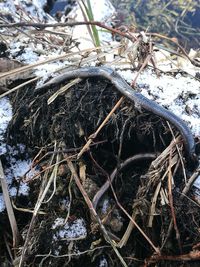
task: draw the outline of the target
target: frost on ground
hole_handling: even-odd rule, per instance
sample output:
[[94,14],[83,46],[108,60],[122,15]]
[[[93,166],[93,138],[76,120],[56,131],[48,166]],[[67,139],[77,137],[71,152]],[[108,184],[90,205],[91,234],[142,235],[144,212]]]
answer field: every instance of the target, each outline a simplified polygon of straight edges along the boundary
[[[20,182],[19,187],[13,186],[12,185],[13,180],[17,181],[19,178],[23,176],[26,171],[30,168],[31,161],[24,160],[20,160],[16,161],[15,157],[20,152],[24,152],[21,150],[25,150],[23,145],[19,145],[17,149],[6,145],[4,138],[7,126],[12,117],[12,108],[9,99],[6,97],[0,99],[0,155],[6,154],[7,152],[10,156],[8,161],[10,166],[10,167],[4,170],[4,172],[8,186],[9,190],[10,196],[16,196],[16,194],[21,195],[28,195],[29,187],[24,183]],[[2,212],[5,208],[5,206],[2,193],[0,193],[0,212]]]
[[[141,93],[148,98],[155,101],[159,104],[165,107],[173,112],[185,121],[191,129],[195,137],[200,135],[200,82],[190,77],[185,77],[179,74],[174,77],[169,75],[161,74],[158,78],[152,70],[147,70],[143,72],[139,75],[137,81],[137,85]],[[135,74],[130,71],[122,71],[118,72],[129,82],[133,80],[136,74]]]
[[2,1],[0,2],[0,6],[1,14],[4,15],[12,14],[12,16],[11,17],[7,16],[7,20],[8,19],[10,18],[13,23],[13,21],[17,22],[21,21],[21,20],[23,16],[23,19],[28,21],[31,17],[37,19],[41,21],[45,21],[52,17],[50,17],[43,11],[43,7],[46,2],[46,0],[35,0],[31,1],[31,0],[26,1],[18,0],[11,0],[7,1]]
[[[7,152],[7,148],[5,143],[4,140],[4,135],[8,124],[12,117],[12,108],[8,98],[3,98],[1,99],[0,100],[0,156],[6,153]],[[5,208],[5,204],[4,202],[2,193],[0,193],[0,212],[2,212]]]
[[[24,196],[28,196],[29,192],[29,186],[27,183],[23,182],[23,177],[26,172],[29,171],[26,175],[26,179],[31,179],[35,174],[35,170],[31,168],[32,161],[31,159],[27,160],[16,160],[14,156],[18,156],[20,150],[21,153],[24,148],[23,145],[18,145],[21,147],[15,148],[8,146],[7,147],[7,153],[11,155],[8,159],[9,164],[8,168],[4,169],[4,173],[6,178],[8,188],[10,196],[13,197],[22,195]],[[3,199],[3,195],[4,194],[0,193],[0,212],[4,211],[5,207],[5,204]],[[19,185],[13,185],[13,182],[17,183]]]
[[12,117],[12,108],[9,99],[5,97],[5,98],[0,99],[0,155],[6,153],[6,144],[4,142],[4,135],[6,131],[7,126]]
[[108,263],[105,257],[102,257],[101,261],[100,259],[99,267],[108,267]]
[[[80,240],[85,239],[87,235],[87,231],[86,227],[85,222],[82,218],[79,218],[70,223],[69,222],[65,222],[65,218],[57,217],[59,218],[56,218],[51,228],[54,234],[53,233],[52,243],[56,243],[61,241],[65,241],[69,242],[75,240]],[[79,251],[75,243],[73,241],[71,244],[71,253],[77,254],[78,256]],[[56,249],[53,252],[54,255],[59,255],[61,250],[62,250],[62,246],[60,245],[56,245]]]
[[53,238],[55,241],[64,240],[64,239],[68,240],[83,239],[87,236],[87,230],[83,219],[80,218],[75,220],[71,224],[67,222],[65,224],[65,219],[63,218],[57,218],[52,226],[52,229],[55,230]]
[[[4,137],[6,130],[8,124],[12,117],[12,108],[9,99],[6,97],[2,98],[0,98],[0,155],[8,154],[10,155],[8,160],[10,167],[4,170],[4,172],[8,186],[10,196],[16,196],[16,194],[21,195],[28,195],[29,190],[29,186],[26,184],[22,182],[19,183],[19,187],[17,188],[16,186],[12,186],[13,180],[18,181],[30,167],[31,161],[29,160],[17,160],[16,161],[15,156],[17,156],[19,152],[23,152],[24,148],[24,146],[23,145],[19,145],[17,149],[6,145]],[[5,208],[5,204],[3,199],[3,195],[4,194],[0,193],[0,212],[2,212]],[[33,175],[33,173],[29,175]]]

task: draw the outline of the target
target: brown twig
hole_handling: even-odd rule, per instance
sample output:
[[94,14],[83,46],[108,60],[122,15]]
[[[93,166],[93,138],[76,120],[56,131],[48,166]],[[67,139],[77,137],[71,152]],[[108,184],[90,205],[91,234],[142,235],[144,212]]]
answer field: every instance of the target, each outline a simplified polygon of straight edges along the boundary
[[112,109],[104,120],[98,128],[93,134],[89,136],[89,138],[87,142],[78,154],[77,159],[79,159],[83,154],[84,153],[88,150],[93,140],[94,139],[96,138],[98,134],[108,121],[119,106],[120,106],[124,99],[124,97],[121,97]]
[[153,263],[157,263],[156,262],[164,260],[165,261],[191,261],[200,260],[200,251],[192,251],[186,254],[179,255],[175,255],[171,256],[172,255],[153,255],[147,262],[148,265],[145,266],[147,266]]
[[8,23],[0,24],[0,28],[4,28],[23,27],[34,27],[39,29],[40,30],[44,29],[48,27],[64,27],[68,26],[69,27],[85,25],[91,25],[98,26],[107,30],[113,33],[113,34],[117,34],[126,38],[132,41],[135,40],[136,42],[137,38],[135,36],[131,35],[128,34],[119,30],[113,28],[104,24],[104,23],[97,21],[82,21],[78,22],[74,22],[56,23],[46,23],[48,24],[42,23],[29,23],[25,22],[13,23],[6,24]]
[[136,222],[129,214],[119,202],[114,190],[114,189],[111,183],[111,189],[116,202],[119,207],[125,214],[130,220],[132,223],[139,231],[150,245],[154,250],[156,254],[160,255],[160,249],[154,245],[152,241],[150,239],[144,232],[142,229]]
[[[106,175],[108,179],[108,183],[109,183],[114,197],[116,202],[119,207],[126,215],[130,220],[131,223],[137,228],[147,241],[152,247],[155,251],[155,252],[159,254],[160,252],[159,248],[157,248],[149,238],[140,227],[136,222],[123,207],[119,202],[113,187],[112,185],[112,181],[108,173],[96,162],[95,161],[95,165],[102,171],[102,173]],[[141,154],[134,156],[133,157],[128,159],[124,162],[123,167],[124,167],[130,162],[132,162],[136,160],[144,158],[144,155],[148,158],[148,157],[151,159],[155,158],[155,154],[151,153],[148,154]],[[112,172],[113,178],[117,173],[117,168]],[[95,197],[93,199],[93,203],[96,202]],[[95,205],[96,207],[96,204]]]
[[152,54],[151,54],[147,55],[147,56],[142,65],[140,68],[140,69],[137,73],[134,79],[131,84],[132,87],[134,87],[137,79],[139,75],[142,71],[147,65],[149,61],[152,57]]
[[80,181],[80,179],[75,169],[73,164],[69,158],[66,158],[67,163],[70,170],[77,186],[79,189],[84,199],[87,204],[92,216],[99,225],[102,232],[106,241],[110,244],[115,252],[121,263],[124,267],[127,266],[126,262],[125,262],[117,249],[115,244],[111,239],[108,234],[105,228],[97,214],[93,206],[92,202],[88,196]]

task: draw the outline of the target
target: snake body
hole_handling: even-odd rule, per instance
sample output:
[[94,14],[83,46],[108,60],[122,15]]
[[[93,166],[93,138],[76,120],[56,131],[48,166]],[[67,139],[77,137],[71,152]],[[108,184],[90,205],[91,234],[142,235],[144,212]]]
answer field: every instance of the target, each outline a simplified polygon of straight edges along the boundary
[[173,124],[180,132],[182,136],[184,143],[188,161],[192,163],[196,162],[195,146],[195,142],[191,131],[188,126],[184,122],[184,121],[173,113],[163,107],[159,105],[155,102],[147,98],[140,93],[134,91],[132,87],[115,71],[111,68],[107,67],[84,67],[78,69],[72,70],[58,76],[52,79],[48,82],[37,88],[35,92],[37,94],[48,88],[61,83],[67,80],[75,78],[80,78],[101,77],[108,79],[115,87],[119,92],[133,102],[136,107],[144,108],[144,109],[153,113],[163,118]]
[[99,203],[105,193],[109,188],[111,183],[113,183],[113,181],[118,173],[119,172],[123,170],[126,167],[131,164],[133,164],[138,161],[145,161],[153,160],[156,158],[156,154],[152,153],[143,153],[145,154],[141,154],[135,155],[131,157],[120,163],[120,165],[116,168],[114,170],[111,174],[107,180],[101,187],[97,192],[93,198],[92,202],[95,209],[96,210]]

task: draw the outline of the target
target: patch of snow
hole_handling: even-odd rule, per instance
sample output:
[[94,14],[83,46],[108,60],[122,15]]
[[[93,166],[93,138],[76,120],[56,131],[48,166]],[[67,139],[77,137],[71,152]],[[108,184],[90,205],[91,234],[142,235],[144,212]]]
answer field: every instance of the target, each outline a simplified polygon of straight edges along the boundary
[[[194,186],[199,189],[197,190],[200,190],[200,174],[195,181],[193,185]],[[198,196],[199,194],[199,192],[197,191]]]
[[55,251],[54,249],[54,254],[55,256],[59,256],[62,249],[62,246],[60,244]]
[[[16,160],[13,157],[9,159],[10,167],[4,170],[5,175],[7,180],[7,182],[10,186],[13,181],[14,178],[16,181],[20,181],[20,180],[29,169],[30,169],[32,162],[31,160]],[[34,175],[34,170],[31,170],[26,176],[27,179],[31,179]],[[27,186],[27,190],[29,190],[29,187],[21,182],[20,183],[20,187],[21,187],[22,184],[23,190],[22,190],[24,193],[24,186]],[[20,188],[19,189],[19,194],[20,192]],[[27,191],[26,196],[28,193]]]
[[43,9],[44,6],[47,2],[47,0],[31,0],[31,1],[33,4],[34,5],[40,10]]
[[7,149],[6,148],[6,144],[4,142],[4,135],[8,124],[12,117],[12,107],[8,98],[6,97],[2,98],[0,98],[0,155],[5,154]]
[[99,267],[108,267],[108,263],[105,257],[102,257],[101,261],[100,259]]
[[56,62],[54,62],[42,65],[35,68],[35,75],[41,77],[41,78],[37,83],[37,87],[38,87],[44,83],[50,76],[53,77],[57,75],[57,74],[53,73],[67,66],[68,62],[64,62],[58,61]]
[[101,210],[102,214],[107,214],[108,210],[110,206],[110,203],[108,199],[107,198],[103,200],[102,206]]
[[12,14],[16,14],[16,9],[15,4],[13,0],[9,0],[11,1],[0,2],[0,9],[2,13],[2,14],[6,14],[8,13]]
[[43,7],[46,2],[46,0],[20,0],[8,0],[10,1],[1,2],[0,5],[0,9],[4,12],[1,14],[11,14],[12,16],[12,22],[20,22],[22,18],[27,21],[33,19],[34,17],[35,21],[35,22],[53,20],[53,18],[52,18],[43,11]]
[[[21,181],[21,179],[28,170],[30,169],[32,161],[30,160],[16,160],[13,156],[18,154],[20,152],[19,151],[10,147],[9,146],[10,152],[9,150],[9,154],[13,150],[12,157],[9,158],[10,167],[5,169],[4,172],[10,196],[16,196],[16,194],[21,195],[27,196],[29,193],[29,189],[30,189],[28,184]],[[5,206],[2,193],[0,193],[0,212],[2,212],[5,208]],[[35,175],[35,171],[33,168],[26,176],[26,178],[29,179]],[[19,183],[19,187],[12,186],[13,181],[18,181]],[[24,147],[23,145],[19,145],[19,150],[23,151]]]
[[59,203],[60,208],[63,210],[68,210],[70,206],[70,201],[68,197],[66,199],[62,199]]
[[5,209],[5,204],[4,200],[3,195],[4,194],[0,193],[0,213],[4,211]]
[[[140,89],[140,92],[146,97],[152,100],[154,100],[160,105],[165,107],[173,112],[187,123],[195,136],[200,135],[200,85],[199,81],[189,77],[185,77],[178,75],[174,77],[165,74],[161,74],[158,78],[152,70],[144,70],[139,76],[137,80],[137,85]],[[119,70],[118,72],[130,83],[134,78],[136,74],[135,72]],[[186,112],[188,106],[190,109],[190,113]]]
[[[13,46],[11,43],[10,45],[10,49],[11,53],[10,53],[13,57],[19,61],[24,63],[27,64],[35,63],[39,59],[39,55],[34,52],[33,47],[32,48],[30,44],[27,45],[27,47],[21,47],[20,48],[21,44],[20,42],[13,42]],[[19,52],[20,50],[20,55],[18,57],[17,55]],[[23,53],[21,53],[22,49],[23,51]]]
[[87,229],[86,229],[84,220],[81,218],[75,220],[71,223],[65,223],[65,219],[63,218],[57,218],[52,226],[52,229],[56,230],[54,234],[53,239],[56,241],[63,239],[72,240],[72,239],[85,238],[87,235]]

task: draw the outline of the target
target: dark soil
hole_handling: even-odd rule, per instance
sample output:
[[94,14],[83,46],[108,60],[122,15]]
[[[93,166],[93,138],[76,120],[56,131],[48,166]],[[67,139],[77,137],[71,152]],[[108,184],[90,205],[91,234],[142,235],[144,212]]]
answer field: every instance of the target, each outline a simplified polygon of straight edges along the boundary
[[[100,79],[89,79],[80,83],[58,97],[48,106],[47,99],[59,88],[49,89],[41,95],[34,96],[34,87],[19,91],[12,99],[14,115],[9,127],[7,136],[9,144],[25,143],[30,154],[34,157],[40,152],[37,158],[37,168],[41,170],[55,162],[55,156],[52,163],[52,155],[60,155],[60,161],[67,155],[75,155],[86,142],[88,138],[99,126],[121,96],[110,83]],[[51,198],[49,202],[42,204],[41,209],[45,214],[37,215],[29,237],[29,241],[23,266],[99,266],[101,259],[105,258],[109,266],[122,266],[113,250],[104,238],[90,213],[88,206],[73,180],[65,161],[61,166],[66,170],[58,173],[56,183],[56,191],[52,183],[44,200]],[[131,214],[136,211],[135,220],[155,245],[161,249],[162,255],[177,255],[189,253],[194,245],[200,242],[199,230],[200,222],[199,207],[191,200],[193,196],[192,191],[188,194],[188,198],[180,199],[181,193],[185,185],[181,166],[178,162],[172,169],[174,183],[173,192],[174,209],[176,217],[180,240],[177,239],[177,232],[174,227],[170,228],[172,217],[169,203],[161,204],[161,194],[158,195],[155,214],[152,227],[148,227],[150,208],[155,191],[162,177],[168,166],[168,160],[155,170],[148,160],[130,165],[118,174],[113,184],[115,192],[121,205]],[[117,167],[119,163],[131,156],[141,153],[155,153],[160,154],[169,144],[171,140],[171,134],[166,123],[158,117],[143,110],[139,112],[128,100],[123,103],[93,141],[93,145],[79,160],[74,157],[73,163],[78,172],[81,165],[85,165],[87,179],[99,187],[106,181],[105,172],[109,174]],[[71,207],[68,222],[72,223],[76,218],[84,218],[87,229],[87,236],[83,239],[71,241],[67,240],[53,240],[52,224],[57,217],[66,218],[68,209],[61,205],[64,199],[69,199],[71,192]],[[154,254],[154,250],[138,230],[134,228],[126,245],[119,250],[128,266],[144,266],[144,262]],[[105,225],[106,229],[121,239],[130,221],[115,202],[111,189],[106,193],[110,203],[109,215],[102,215],[100,205],[97,212],[101,218],[108,216]],[[28,199],[17,197],[15,201],[16,206],[26,206],[33,210],[44,182],[51,174],[51,169],[29,181],[31,190]],[[32,215],[17,211],[16,216],[20,226],[21,234],[25,237],[29,228]],[[198,262],[191,264],[180,262],[155,260],[150,266],[198,266]],[[55,257],[59,247],[59,255],[71,254],[70,247],[73,241],[77,249],[85,254],[73,256]],[[3,240],[3,233],[11,231],[6,227],[5,219],[1,214],[1,240]],[[9,257],[6,252],[5,243],[0,241],[1,260]],[[162,181],[161,188],[168,192],[167,178]],[[117,218],[115,228],[110,222]],[[94,246],[101,248],[88,252]],[[88,195],[92,198],[95,194],[88,191]],[[21,252],[19,248],[18,252],[19,256]],[[50,256],[40,256],[50,254]]]

